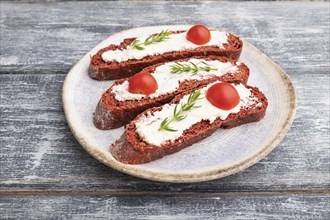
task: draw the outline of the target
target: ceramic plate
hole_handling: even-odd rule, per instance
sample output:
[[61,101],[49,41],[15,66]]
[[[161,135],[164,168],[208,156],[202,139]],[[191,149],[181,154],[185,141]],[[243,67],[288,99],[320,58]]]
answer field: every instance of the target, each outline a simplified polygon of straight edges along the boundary
[[273,150],[284,137],[292,123],[296,110],[296,96],[295,89],[288,75],[268,57],[248,42],[243,41],[244,47],[239,61],[246,63],[250,69],[250,78],[248,84],[258,87],[268,97],[269,105],[264,119],[258,122],[249,124],[226,130],[220,128],[211,136],[177,153],[152,162],[140,165],[126,165],[116,161],[108,151],[109,146],[123,133],[124,128],[105,131],[99,130],[94,127],[92,120],[94,110],[103,92],[111,85],[114,81],[97,81],[89,78],[88,71],[90,56],[95,54],[100,49],[110,44],[118,44],[125,38],[135,36],[135,37],[158,32],[164,29],[176,30],[189,28],[191,26],[154,26],[131,29],[115,34],[103,41],[83,57],[69,72],[64,82],[62,98],[67,121],[75,137],[86,151],[103,163],[119,171],[135,176],[147,179],[170,182],[193,182],[204,181],[224,177],[242,170],[254,164]]

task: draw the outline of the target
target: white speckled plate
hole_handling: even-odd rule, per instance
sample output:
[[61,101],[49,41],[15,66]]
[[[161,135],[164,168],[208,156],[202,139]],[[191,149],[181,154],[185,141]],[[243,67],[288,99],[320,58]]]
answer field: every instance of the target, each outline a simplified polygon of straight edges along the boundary
[[219,129],[211,136],[179,152],[150,163],[139,165],[126,165],[116,161],[108,151],[109,146],[124,132],[123,127],[118,129],[102,131],[95,128],[92,121],[93,113],[102,93],[111,85],[113,81],[98,81],[90,79],[87,73],[91,55],[95,54],[98,50],[112,43],[119,44],[123,38],[155,33],[165,29],[186,29],[191,26],[155,26],[151,27],[144,27],[127,30],[113,35],[103,41],[81,59],[69,72],[64,82],[62,98],[66,117],[73,134],[79,142],[90,154],[103,163],[119,171],[135,176],[153,180],[171,182],[193,182],[204,181],[223,177],[240,171],[252,165],[264,157],[274,149],[284,137],[292,123],[295,115],[297,103],[295,89],[288,75],[268,57],[245,40],[240,60],[248,65],[250,69],[250,78],[248,84],[259,87],[263,93],[267,96],[269,103],[265,118],[259,122],[249,124],[227,130]]

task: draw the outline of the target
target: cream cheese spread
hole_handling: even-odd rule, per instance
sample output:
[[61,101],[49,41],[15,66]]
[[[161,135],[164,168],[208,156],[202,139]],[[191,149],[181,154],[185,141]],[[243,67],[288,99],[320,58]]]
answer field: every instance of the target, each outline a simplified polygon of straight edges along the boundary
[[[170,35],[164,41],[151,44],[144,46],[144,50],[139,50],[130,46],[125,49],[121,50],[117,49],[118,50],[111,50],[104,52],[101,56],[103,61],[107,62],[114,61],[121,62],[126,61],[132,59],[140,59],[150,55],[155,55],[162,54],[167,52],[180,51],[190,49],[194,49],[203,46],[216,46],[220,48],[223,48],[223,43],[227,43],[227,33],[222,31],[210,31],[211,37],[210,41],[203,45],[197,45],[187,40],[186,37],[187,31],[184,32]],[[137,38],[140,42],[144,42],[149,36],[146,36]]]
[[[201,67],[203,67],[207,65],[213,68],[216,68],[217,70],[206,71],[202,70],[197,72],[194,74],[190,72],[186,73],[175,74],[171,73],[171,66],[177,62],[170,62],[160,66],[159,65],[151,75],[156,79],[158,85],[158,89],[153,94],[149,95],[150,98],[154,98],[164,94],[171,93],[177,90],[181,82],[188,79],[191,80],[201,80],[216,76],[221,76],[227,73],[233,73],[237,70],[237,66],[229,62],[224,63],[217,60],[211,60],[197,59],[193,58],[185,62],[178,62],[181,64],[189,64],[191,62]],[[128,91],[129,81],[124,81],[123,83],[112,87],[112,90],[115,95],[115,99],[119,101],[134,100],[139,100],[148,96],[141,94],[133,94]]]
[[[196,102],[196,106],[201,106],[198,108],[193,108],[188,111],[186,118],[180,121],[173,121],[170,125],[170,127],[178,131],[173,132],[164,130],[158,130],[162,122],[165,118],[172,117],[174,112],[175,104],[167,104],[163,106],[162,110],[153,112],[152,116],[149,112],[148,115],[141,118],[136,122],[136,131],[143,140],[148,143],[153,145],[160,146],[166,142],[175,140],[181,136],[185,130],[189,128],[195,124],[203,120],[207,120],[211,123],[218,118],[225,120],[229,114],[234,113],[238,113],[242,107],[248,106],[257,103],[257,98],[251,96],[251,91],[242,84],[237,84],[239,85],[232,84],[237,91],[240,97],[240,101],[238,105],[233,108],[229,110],[223,110],[218,108],[214,106],[207,100],[205,96],[207,91],[209,87],[218,82],[215,82],[205,87],[200,90],[201,94],[201,99]],[[185,95],[179,102],[178,106],[187,103],[189,95]]]

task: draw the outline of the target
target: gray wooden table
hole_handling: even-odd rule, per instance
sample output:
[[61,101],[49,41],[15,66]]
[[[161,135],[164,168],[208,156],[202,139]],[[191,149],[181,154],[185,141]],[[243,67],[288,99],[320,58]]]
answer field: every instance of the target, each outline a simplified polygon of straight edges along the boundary
[[[329,70],[329,2],[118,2],[55,2],[45,3],[38,1],[34,3],[12,2],[1,2],[0,111],[0,218],[26,219],[65,218],[83,219],[90,218],[155,219],[204,219],[208,218],[229,219],[330,219],[330,189],[329,104],[330,77]],[[297,116],[288,134],[275,150],[257,164],[235,175],[213,181],[189,184],[174,184],[148,181],[123,174],[100,163],[83,150],[70,131],[64,116],[61,100],[62,83],[68,71],[84,54],[109,35],[122,30],[140,26],[201,23],[214,27],[224,28],[246,39],[268,55],[290,75],[296,87],[299,98]]]

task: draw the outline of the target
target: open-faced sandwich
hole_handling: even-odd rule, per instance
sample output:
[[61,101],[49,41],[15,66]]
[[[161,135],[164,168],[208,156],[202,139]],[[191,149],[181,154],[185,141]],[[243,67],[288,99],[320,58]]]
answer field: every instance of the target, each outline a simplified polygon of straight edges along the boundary
[[178,31],[164,30],[159,33],[141,37],[124,39],[119,45],[111,45],[98,51],[91,59],[89,70],[89,74],[91,78],[101,80],[126,78],[139,72],[146,67],[160,63],[181,59],[189,58],[193,56],[206,56],[210,55],[223,56],[233,59],[238,59],[242,49],[242,42],[236,35],[219,30],[213,30],[201,25],[197,25],[188,30],[182,30]]
[[139,164],[149,162],[164,157],[165,155],[172,154],[209,136],[219,127],[229,128],[248,123],[258,121],[264,117],[268,104],[266,97],[256,87],[247,86],[243,84],[227,83],[220,81],[215,81],[200,88],[194,91],[181,94],[168,104],[162,106],[149,109],[137,116],[133,121],[128,124],[123,135],[110,147],[110,151],[116,160],[126,164]]

